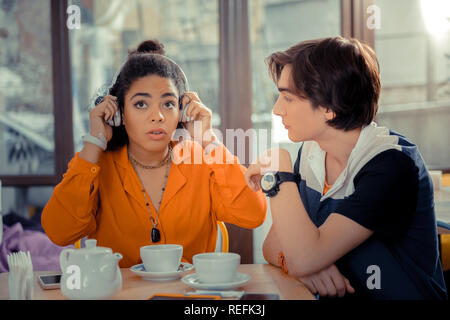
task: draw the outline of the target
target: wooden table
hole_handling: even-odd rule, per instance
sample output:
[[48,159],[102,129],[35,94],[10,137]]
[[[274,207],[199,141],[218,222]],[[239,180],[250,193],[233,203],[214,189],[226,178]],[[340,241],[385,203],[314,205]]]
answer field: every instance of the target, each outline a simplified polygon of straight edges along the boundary
[[[434,191],[435,208],[436,220],[446,223],[450,225],[450,187],[446,186]],[[450,233],[450,231],[442,229],[443,228],[438,228],[440,233]]]
[[[272,293],[279,294],[281,300],[316,300],[311,292],[298,280],[282,273],[280,269],[268,264],[244,264],[239,267],[238,271],[250,275],[251,279],[240,288],[234,290],[245,290],[246,293]],[[186,285],[180,280],[165,281],[163,282],[145,280],[131,272],[128,268],[122,268],[123,286],[122,290],[110,299],[131,300],[141,300],[146,299],[156,293],[174,293],[183,294],[186,292],[196,290]],[[41,274],[55,273],[51,271],[43,271],[39,272],[35,272],[34,291],[34,300],[56,300],[65,299],[59,289],[49,290],[42,290],[37,281],[37,276]],[[0,300],[9,299],[8,278],[8,273],[0,273]]]

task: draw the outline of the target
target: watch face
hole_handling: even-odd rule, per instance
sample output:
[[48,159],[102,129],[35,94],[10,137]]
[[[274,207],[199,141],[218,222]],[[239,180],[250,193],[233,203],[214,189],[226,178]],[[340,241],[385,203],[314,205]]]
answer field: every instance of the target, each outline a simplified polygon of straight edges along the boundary
[[267,173],[263,175],[261,179],[261,187],[263,191],[268,191],[272,189],[276,184],[276,177],[274,173]]

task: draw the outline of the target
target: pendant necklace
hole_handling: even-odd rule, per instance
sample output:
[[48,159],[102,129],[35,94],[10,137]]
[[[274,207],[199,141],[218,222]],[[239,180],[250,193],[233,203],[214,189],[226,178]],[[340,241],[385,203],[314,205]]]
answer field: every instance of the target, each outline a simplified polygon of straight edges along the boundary
[[[172,148],[170,144],[169,145],[168,155],[163,159],[161,163],[156,166],[150,166],[144,165],[140,163],[131,155],[128,150],[128,155],[131,162],[140,181],[145,200],[146,200],[146,205],[150,215],[150,217],[153,227],[151,231],[151,241],[154,243],[159,242],[161,238],[159,229],[157,227],[159,216],[159,211],[162,199],[166,186],[169,171],[171,163],[172,152]],[[155,208],[157,212],[156,221],[153,217],[150,208],[150,196],[147,200],[147,194],[144,187],[142,180],[135,166],[136,165],[140,166],[141,168],[148,169],[158,168],[167,163],[166,171],[165,173],[163,186],[162,188],[161,197],[158,204],[158,209]]]

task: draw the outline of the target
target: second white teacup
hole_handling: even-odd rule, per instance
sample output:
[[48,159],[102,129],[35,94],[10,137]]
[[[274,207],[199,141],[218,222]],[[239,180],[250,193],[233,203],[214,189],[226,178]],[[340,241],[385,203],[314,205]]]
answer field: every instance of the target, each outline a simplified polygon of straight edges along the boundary
[[430,170],[429,172],[432,182],[434,190],[438,190],[441,188],[442,184],[442,171],[438,170]]
[[183,246],[175,244],[163,244],[161,245],[152,245],[144,246],[140,248],[140,255],[144,265],[146,271],[153,272],[170,272],[177,271],[180,265],[181,260],[183,252]]
[[193,263],[200,282],[205,283],[227,283],[233,281],[237,274],[237,270],[240,263],[240,255],[235,253],[229,253],[213,252],[211,253],[206,253],[198,254],[193,256]]

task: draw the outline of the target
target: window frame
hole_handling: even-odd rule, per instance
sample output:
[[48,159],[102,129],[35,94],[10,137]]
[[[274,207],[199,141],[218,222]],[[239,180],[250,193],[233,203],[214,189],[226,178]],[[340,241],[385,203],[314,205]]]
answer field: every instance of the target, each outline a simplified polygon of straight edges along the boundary
[[44,186],[53,186],[59,183],[67,167],[68,163],[73,156],[74,145],[73,138],[71,77],[68,32],[66,25],[66,20],[67,0],[50,0],[51,20],[52,66],[54,133],[54,175],[0,175],[3,187]]
[[366,11],[368,7],[374,4],[374,0],[341,0],[341,34],[343,37],[350,38],[350,37],[355,38],[366,43],[375,50],[375,31],[367,28],[366,25],[367,14]]

